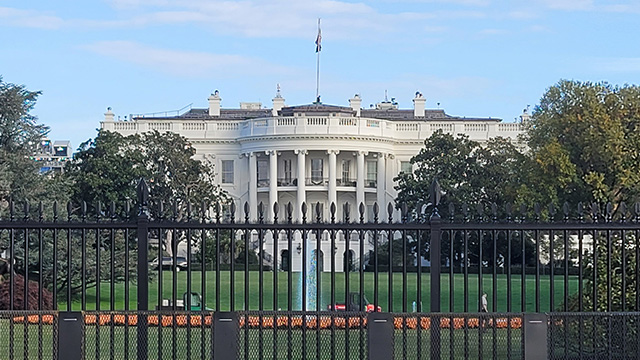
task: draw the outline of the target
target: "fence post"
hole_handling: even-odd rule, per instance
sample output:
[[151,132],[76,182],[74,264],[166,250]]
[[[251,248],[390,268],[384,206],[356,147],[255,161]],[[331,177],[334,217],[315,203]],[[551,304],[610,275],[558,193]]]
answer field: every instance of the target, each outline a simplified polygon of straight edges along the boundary
[[368,314],[367,319],[368,351],[368,360],[390,360],[394,358],[394,325],[393,316],[389,313],[373,312]]
[[75,311],[77,312],[59,312],[57,328],[58,344],[57,348],[58,350],[57,359],[73,360],[82,360],[82,354],[83,324],[82,312]]
[[137,221],[138,254],[137,261],[137,276],[138,280],[137,295],[137,309],[138,313],[137,334],[137,359],[144,360],[148,359],[148,326],[147,322],[148,298],[148,225],[149,221],[148,210],[148,205],[149,189],[144,179],[141,179],[137,185],[139,211]]
[[[433,209],[430,218],[430,312],[437,313],[441,311],[441,286],[440,282],[441,274],[441,219],[437,207],[439,203],[441,195],[441,189],[439,184],[435,178],[431,186],[431,194],[430,198]],[[432,318],[430,324],[431,360],[438,360],[441,358],[440,349],[440,318]]]
[[547,341],[548,329],[548,316],[544,313],[531,313],[529,314],[524,314],[523,318],[524,322],[523,328],[524,334],[524,359],[548,359],[548,345]]
[[[215,311],[214,316],[213,328],[214,334],[213,354],[213,359],[238,359],[238,337],[239,327],[238,316],[236,312],[223,312]],[[245,338],[245,342],[250,340]],[[245,326],[249,326],[246,323]]]

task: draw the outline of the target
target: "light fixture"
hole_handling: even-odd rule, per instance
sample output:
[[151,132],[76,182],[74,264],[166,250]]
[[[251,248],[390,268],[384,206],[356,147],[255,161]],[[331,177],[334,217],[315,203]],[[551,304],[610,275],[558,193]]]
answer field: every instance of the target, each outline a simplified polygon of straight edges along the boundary
[[297,252],[297,254],[301,254],[302,248],[301,249],[301,245],[302,244],[298,243],[296,248]]

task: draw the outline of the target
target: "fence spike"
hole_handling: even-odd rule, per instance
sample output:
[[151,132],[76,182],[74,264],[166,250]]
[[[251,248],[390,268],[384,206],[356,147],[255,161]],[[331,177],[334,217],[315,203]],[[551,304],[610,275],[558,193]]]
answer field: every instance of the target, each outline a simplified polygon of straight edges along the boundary
[[305,223],[306,223],[307,213],[307,206],[306,202],[302,202],[301,208],[302,212],[302,222]]
[[178,205],[176,200],[175,199],[172,203],[172,219],[174,222],[177,221],[178,215]]
[[534,206],[534,212],[536,216],[536,221],[539,221],[541,213],[541,207],[539,203],[535,203]]
[[101,201],[97,201],[96,208],[95,207],[96,213],[96,221],[99,221],[101,219],[102,211],[102,205]]
[[82,201],[81,210],[81,217],[83,221],[86,220],[87,206],[86,201]]
[[594,201],[591,205],[591,210],[592,220],[593,222],[597,222],[598,221],[599,207],[597,203],[595,202]]
[[148,209],[149,189],[147,184],[143,177],[141,178],[138,183],[137,189],[138,203],[139,215],[148,214]]
[[636,221],[640,221],[640,202],[636,202],[634,206],[634,210],[636,219]]
[[248,223],[249,221],[249,216],[250,208],[249,203],[245,201],[244,205],[243,209],[244,207],[245,222]]
[[568,221],[570,213],[570,207],[568,203],[568,202],[565,201],[562,208],[564,216],[565,222]]
[[374,219],[374,223],[378,223],[379,211],[379,206],[377,202],[374,202],[373,209]]
[[434,178],[431,184],[430,191],[430,201],[433,207],[436,208],[439,204],[441,199],[442,193],[442,191],[439,183],[437,179],[438,178]]
[[627,206],[625,202],[621,202],[619,207],[619,211],[621,215],[621,219],[620,220],[621,222],[625,222],[627,217],[627,210],[628,212]]
[[548,209],[550,217],[550,220],[553,221],[557,212],[553,203],[550,203]]
[[364,203],[361,202],[359,206],[360,222],[361,223],[365,222],[364,221],[365,207]]
[[125,206],[126,218],[129,219],[131,214],[131,203],[130,199],[126,199],[125,204]]
[[521,205],[520,203],[520,211],[519,209],[520,215],[520,221],[523,222],[525,221],[527,212],[527,208],[526,204],[522,203]]
[[613,210],[613,206],[611,202],[608,202],[606,205],[606,220],[607,222],[611,222],[612,218]]
[[390,202],[389,201],[387,208],[388,218],[388,222],[391,223],[393,222],[393,214],[394,208],[392,203]]
[[55,223],[58,219],[58,202],[56,199],[53,204],[53,220]]
[[15,218],[15,204],[13,200],[14,199],[10,199],[9,201],[10,219],[12,222]]
[[28,200],[26,201],[25,202],[23,208],[23,218],[25,221],[30,219],[30,204]]
[[406,202],[402,202],[401,205],[400,209],[401,211],[401,217],[403,218],[403,222],[407,217],[408,211],[408,206]]
[[287,219],[288,223],[292,223],[292,215],[293,207],[291,203],[292,202],[288,202],[286,209],[287,211]]
[[331,202],[330,209],[331,223],[335,223],[336,214],[337,208],[335,202]]
[[315,208],[316,214],[316,222],[319,223],[320,223],[322,219],[320,218],[322,217],[321,210],[321,205],[319,201],[316,204]]
[[482,202],[478,202],[476,206],[476,210],[477,216],[478,217],[481,222],[484,216],[484,204],[483,206]]
[[66,206],[67,210],[67,221],[71,221],[72,215],[72,205],[70,201],[68,201]]
[[192,220],[192,205],[189,201],[187,204],[187,220],[188,222]]
[[345,223],[349,223],[350,221],[350,205],[347,201],[344,205],[343,209],[345,217]]
[[511,202],[507,202],[505,206],[505,210],[507,217],[507,221],[512,221],[512,217],[513,213],[512,214],[513,208],[513,206]]
[[469,221],[469,207],[467,203],[463,203],[462,206],[461,210],[463,215],[463,219],[465,222]]
[[40,222],[44,221],[43,220],[43,205],[42,201],[39,201],[38,208],[38,217]]
[[113,222],[116,218],[116,206],[115,201],[111,201],[110,206],[110,216]]
[[578,214],[578,218],[579,222],[584,222],[584,206],[582,202],[579,202],[577,208]]
[[230,222],[233,223],[235,222],[235,220],[236,206],[235,201],[231,200],[230,207]]
[[494,201],[491,205],[492,217],[492,219],[495,223],[497,220],[497,205]]
[[208,208],[208,207],[205,201],[203,200],[202,199],[201,206],[201,222],[204,223],[208,220],[207,216],[206,216]]
[[216,201],[215,206],[215,215],[216,223],[218,223],[219,224],[221,220],[221,208],[222,206],[219,201]]
[[450,221],[453,222],[455,217],[455,206],[453,202],[450,202],[448,206]]
[[273,215],[274,213],[273,219],[273,223],[277,223],[278,218],[279,206],[277,201],[275,201],[273,205]]
[[258,204],[258,220],[260,224],[264,223],[264,205],[262,201]]

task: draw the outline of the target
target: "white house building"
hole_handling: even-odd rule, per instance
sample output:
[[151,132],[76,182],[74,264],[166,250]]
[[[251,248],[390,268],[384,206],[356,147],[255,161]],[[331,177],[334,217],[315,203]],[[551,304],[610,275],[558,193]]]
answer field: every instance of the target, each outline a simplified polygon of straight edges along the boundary
[[[372,219],[374,202],[380,204],[382,209],[396,198],[394,178],[402,171],[411,171],[410,159],[424,146],[424,140],[437,130],[455,134],[467,134],[472,140],[483,142],[493,137],[500,136],[516,140],[521,131],[520,123],[504,123],[495,118],[471,118],[451,116],[439,109],[425,109],[426,99],[418,92],[415,96],[413,109],[399,109],[395,101],[385,100],[370,108],[362,108],[362,100],[358,94],[349,100],[349,106],[326,105],[318,101],[309,105],[287,106],[279,90],[269,110],[258,103],[240,103],[240,107],[234,109],[222,108],[220,94],[216,90],[208,99],[210,107],[203,109],[192,109],[174,116],[131,116],[128,121],[116,120],[115,114],[109,108],[100,128],[126,135],[154,131],[171,131],[186,137],[195,148],[199,159],[214,163],[219,184],[241,205],[248,201],[252,221],[258,218],[258,203],[265,205],[265,222],[273,219],[273,204],[278,202],[280,220],[284,216],[286,203],[294,204],[294,221],[300,221],[302,202],[315,206],[319,202],[323,218],[328,220],[330,204],[336,203],[336,221],[342,221],[344,203],[350,204],[351,218],[357,218],[357,204],[365,204],[365,219]],[[346,256],[347,250],[343,238],[334,253]],[[274,246],[270,237],[263,246],[266,253]],[[287,251],[287,241],[281,241],[277,248]],[[349,246],[357,255],[359,246],[355,241]],[[315,220],[315,211],[308,210],[307,218]],[[292,266],[296,267],[296,251],[292,251]],[[324,254],[332,250],[326,244],[321,246]],[[342,270],[343,261],[336,261],[337,269]],[[381,210],[381,218],[386,219],[386,210]],[[316,248],[315,239],[311,238],[311,248]]]

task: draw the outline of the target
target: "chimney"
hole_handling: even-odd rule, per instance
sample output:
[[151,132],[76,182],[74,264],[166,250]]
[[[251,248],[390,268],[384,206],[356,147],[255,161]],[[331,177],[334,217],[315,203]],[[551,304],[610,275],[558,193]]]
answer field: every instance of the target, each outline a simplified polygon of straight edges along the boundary
[[280,111],[285,105],[285,100],[281,95],[280,89],[280,85],[278,83],[277,87],[277,91],[276,96],[272,99],[273,103],[272,116],[278,116],[278,111]]
[[221,99],[219,95],[219,91],[215,90],[213,94],[208,98],[209,104],[209,116],[220,116],[220,109]]
[[530,119],[531,117],[529,113],[528,114],[529,106],[528,104],[527,106],[523,111],[523,112],[520,116],[520,122],[523,123],[527,123]]
[[115,115],[112,111],[112,108],[108,106],[107,111],[104,115],[105,115],[105,122],[113,122],[115,117]]
[[359,94],[355,94],[353,98],[349,99],[349,102],[352,109],[356,112],[356,116],[359,117],[361,116],[361,105],[362,101],[360,96]]
[[420,92],[418,92],[420,91],[416,92],[415,97],[413,100],[414,106],[414,117],[424,117],[425,115],[425,108],[426,100]]

